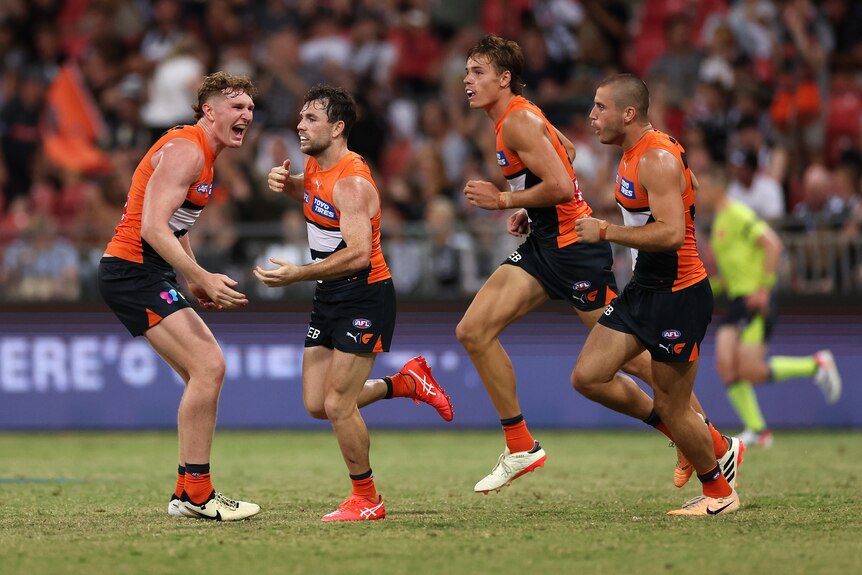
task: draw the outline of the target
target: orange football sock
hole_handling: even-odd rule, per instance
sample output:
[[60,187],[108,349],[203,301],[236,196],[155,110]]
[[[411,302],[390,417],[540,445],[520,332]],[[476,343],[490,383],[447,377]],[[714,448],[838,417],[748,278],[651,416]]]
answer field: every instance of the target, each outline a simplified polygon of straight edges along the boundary
[[534,448],[535,441],[528,429],[522,415],[511,419],[518,419],[516,423],[507,425],[509,420],[502,420],[502,426],[507,446],[512,453],[517,452],[529,451]]
[[397,374],[383,378],[389,388],[387,392],[386,398],[399,397],[412,397],[415,391],[415,382],[411,376],[406,374],[399,373]]
[[672,441],[674,441],[673,437],[670,431],[667,427],[661,420],[659,416],[654,409],[647,418],[642,421],[647,424],[654,427],[662,433]]
[[729,447],[727,441],[721,433],[707,420],[708,428],[710,432],[713,444],[715,457],[719,459],[725,455]]
[[199,504],[206,502],[214,490],[211,480],[209,469],[209,463],[205,464],[187,464],[186,469],[184,489],[185,493],[192,503]]
[[350,475],[353,488],[352,494],[355,496],[359,496],[367,499],[373,502],[378,502],[379,496],[374,483],[372,471],[370,469],[368,472],[358,475]]
[[179,464],[177,472],[177,476],[174,495],[178,498],[180,497],[184,489],[185,481],[185,467]]
[[706,473],[702,474],[698,474],[698,478],[702,483],[703,494],[709,497],[717,498],[726,497],[732,493],[732,489],[721,471],[720,467],[717,464],[713,469]]

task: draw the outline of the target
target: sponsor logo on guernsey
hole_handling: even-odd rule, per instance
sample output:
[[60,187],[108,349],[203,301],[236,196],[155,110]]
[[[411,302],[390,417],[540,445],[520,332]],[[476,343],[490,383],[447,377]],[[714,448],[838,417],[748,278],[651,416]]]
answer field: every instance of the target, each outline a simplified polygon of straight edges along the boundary
[[213,184],[210,182],[203,182],[205,183],[198,184],[195,189],[197,193],[208,197],[212,195]]
[[336,219],[335,211],[333,206],[317,197],[314,197],[313,201],[312,210],[315,213],[329,219]]
[[498,165],[502,167],[507,166],[509,166],[509,163],[505,155],[505,152],[501,150],[497,150],[496,153]]
[[682,336],[682,332],[676,329],[669,329],[664,331],[661,334],[664,339],[675,340]]
[[631,181],[618,176],[619,182],[619,188],[620,194],[630,199],[635,199],[635,185]]
[[366,329],[371,327],[372,323],[370,320],[363,318],[357,318],[352,321],[353,326],[359,329]]

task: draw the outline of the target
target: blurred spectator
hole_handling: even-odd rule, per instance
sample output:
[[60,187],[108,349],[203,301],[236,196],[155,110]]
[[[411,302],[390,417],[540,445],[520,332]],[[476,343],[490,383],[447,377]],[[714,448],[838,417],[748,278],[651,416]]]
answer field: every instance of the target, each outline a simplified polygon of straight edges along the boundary
[[423,278],[423,265],[427,260],[423,248],[423,244],[414,226],[411,231],[411,225],[405,219],[401,211],[389,203],[384,202],[382,207],[381,226],[382,237],[381,241],[384,254],[394,279],[394,284],[398,294],[412,295],[420,286]]
[[628,26],[631,15],[631,8],[628,2],[620,0],[583,0],[583,5],[587,15],[584,26],[594,26],[599,38],[583,48],[582,59],[595,58],[593,48],[607,51],[607,55],[604,59],[607,64],[620,65],[623,61],[623,49],[630,41]]
[[785,216],[785,201],[783,191],[779,183],[767,173],[759,170],[757,153],[750,149],[740,149],[731,153],[729,159],[732,177],[728,189],[728,196],[748,206],[756,212],[758,216],[766,220],[773,220]]
[[696,84],[688,121],[699,126],[703,133],[704,143],[714,161],[718,163],[724,163],[726,159],[727,141],[730,124],[728,116],[728,92],[724,84],[719,81],[704,82]]
[[739,0],[733,4],[728,17],[728,22],[735,35],[741,49],[753,60],[760,79],[765,80],[771,76],[771,65],[770,60],[774,52],[775,36],[772,29],[777,15],[777,9],[773,0]]
[[820,4],[820,9],[831,27],[835,41],[834,52],[830,55],[833,69],[862,70],[862,36],[860,32],[862,28],[862,3],[852,0],[823,0]]
[[584,10],[579,0],[533,0],[533,18],[545,39],[549,59],[559,68],[567,70],[579,55],[580,51],[575,31],[584,19]]
[[0,108],[0,188],[7,204],[15,197],[28,194],[32,181],[34,167],[34,160],[41,144],[41,135],[40,125],[46,87],[41,75],[36,70],[29,70],[18,76],[19,87],[15,96]]
[[140,45],[139,53],[149,65],[147,72],[151,71],[157,63],[169,57],[176,49],[177,45],[185,39],[187,35],[185,30],[182,9],[182,4],[180,0],[153,0],[149,25],[143,35]]
[[850,207],[845,204],[846,200],[835,193],[835,181],[831,172],[824,166],[820,164],[812,164],[806,168],[802,180],[802,200],[794,206],[792,214],[794,218],[801,222],[805,230],[811,231],[835,226],[844,219]]
[[419,9],[411,9],[401,13],[398,24],[390,31],[390,40],[398,56],[394,71],[396,84],[401,96],[411,96],[419,98],[432,96],[439,82],[441,59],[443,54],[441,41],[430,27],[430,19],[427,13]]
[[383,90],[386,94],[390,94],[394,87],[393,82],[395,64],[398,57],[394,46],[385,36],[385,21],[381,12],[362,11],[350,30],[351,54],[347,67],[355,77],[356,93],[361,94],[367,91]]
[[821,164],[811,164],[803,173],[801,190],[802,200],[794,207],[793,218],[804,232],[801,238],[800,244],[793,256],[796,271],[795,286],[798,291],[817,293],[833,293],[837,277],[836,268],[837,260],[835,251],[838,237],[833,231],[841,224],[840,215],[843,210],[842,202],[832,194],[832,174]]
[[702,52],[692,43],[691,30],[691,19],[682,13],[669,16],[664,24],[667,46],[666,51],[656,58],[647,72],[646,81],[653,93],[659,85],[664,89],[664,101],[668,107],[666,119],[668,123],[667,130],[672,133],[681,133],[681,117],[691,96],[691,82],[698,77],[702,59]]
[[824,143],[822,106],[828,89],[828,59],[834,45],[834,40],[828,23],[811,0],[782,0],[779,4],[779,14],[776,31],[778,43],[774,46],[775,92],[771,107],[771,117],[783,138],[797,144],[794,156],[809,161],[817,156]]
[[174,43],[173,47],[166,57],[157,63],[148,90],[148,97],[141,113],[143,121],[150,131],[152,140],[157,139],[162,132],[176,125],[193,123],[192,105],[196,102],[197,89],[206,71],[205,56],[202,51],[202,47],[193,37],[187,36]]
[[347,76],[346,72],[351,56],[351,43],[343,33],[335,16],[327,11],[318,15],[313,22],[309,31],[309,36],[302,44],[300,51],[300,62],[304,65],[314,67],[322,77],[322,81],[336,85],[343,85],[347,83]]
[[2,275],[2,283],[7,300],[20,302],[75,301],[79,298],[80,288],[78,277],[78,257],[74,246],[66,239],[58,235],[56,223],[48,214],[38,214],[31,219],[25,232],[6,249],[3,260]]
[[428,274],[423,280],[423,294],[438,297],[459,297],[475,292],[478,284],[475,256],[472,241],[469,235],[457,229],[457,222],[454,204],[447,198],[438,196],[431,199],[426,205],[424,221],[430,238],[429,253],[426,259],[430,268]]
[[[263,40],[260,61],[261,73],[256,81],[260,94],[256,102],[255,115],[266,131],[272,130],[276,131],[289,130],[295,133],[295,129],[303,96],[311,86],[322,81],[322,77],[316,66],[300,62],[301,39],[298,33],[291,29],[275,30]],[[264,173],[268,173],[271,164]]]

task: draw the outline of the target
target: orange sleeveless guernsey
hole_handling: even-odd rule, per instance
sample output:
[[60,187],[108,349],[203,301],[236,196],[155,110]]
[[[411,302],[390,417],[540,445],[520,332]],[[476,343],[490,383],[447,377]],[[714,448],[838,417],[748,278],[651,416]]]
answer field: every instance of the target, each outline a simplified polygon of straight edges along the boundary
[[[112,239],[105,250],[108,255],[138,263],[150,263],[159,267],[170,268],[169,264],[150,247],[141,237],[141,225],[143,205],[148,183],[154,171],[151,160],[152,156],[171,140],[181,138],[189,140],[197,144],[204,153],[205,160],[204,165],[197,179],[188,189],[184,203],[172,215],[169,222],[170,228],[177,237],[184,235],[194,224],[211,197],[213,185],[213,166],[216,156],[210,148],[203,131],[198,125],[186,125],[173,128],[164,133],[160,139],[156,141],[139,163],[134,173],[123,215]],[[149,193],[158,193],[157,189]]]
[[527,209],[531,224],[531,237],[542,245],[551,245],[560,248],[576,242],[575,220],[591,215],[591,209],[581,195],[576,175],[563,145],[558,138],[556,131],[538,107],[522,96],[515,96],[495,124],[497,161],[508,183],[510,190],[515,192],[529,188],[542,181],[528,169],[516,152],[508,149],[504,144],[502,130],[504,120],[511,113],[518,110],[525,110],[542,119],[550,135],[551,143],[572,180],[573,192],[573,200],[553,206]]
[[[320,261],[346,246],[340,230],[340,213],[335,206],[333,196],[335,184],[340,180],[348,177],[357,176],[366,180],[373,186],[379,197],[379,192],[372,178],[368,165],[361,156],[353,152],[349,152],[328,170],[322,170],[314,157],[308,159],[304,175],[304,215],[307,223],[308,239],[313,261]],[[380,240],[380,209],[371,220],[372,232],[372,249],[369,267],[355,275],[334,280],[319,281],[322,288],[335,289],[357,283],[371,284],[391,278],[391,274],[382,252]]]
[[685,237],[682,247],[675,251],[649,252],[632,249],[634,265],[633,280],[641,285],[651,289],[677,291],[694,284],[707,277],[706,270],[698,254],[694,229],[695,201],[691,173],[688,167],[684,148],[672,137],[658,130],[654,130],[645,134],[636,145],[624,153],[619,165],[615,186],[616,201],[621,208],[625,226],[641,226],[654,221],[649,206],[648,192],[640,185],[638,177],[639,161],[647,150],[657,148],[665,150],[677,158],[684,172],[686,187],[682,194],[683,207],[685,211]]

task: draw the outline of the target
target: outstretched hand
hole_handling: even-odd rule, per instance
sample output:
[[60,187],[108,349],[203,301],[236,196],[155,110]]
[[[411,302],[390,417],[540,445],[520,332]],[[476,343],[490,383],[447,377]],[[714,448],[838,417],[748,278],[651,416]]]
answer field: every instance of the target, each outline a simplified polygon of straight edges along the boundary
[[245,295],[233,289],[238,282],[223,274],[208,274],[200,283],[188,282],[189,291],[198,299],[199,305],[205,309],[232,309],[248,305],[248,300]]
[[280,267],[268,270],[256,265],[253,273],[262,283],[268,287],[283,287],[302,280],[300,273],[300,267],[289,261],[278,258],[271,257],[269,261]]

